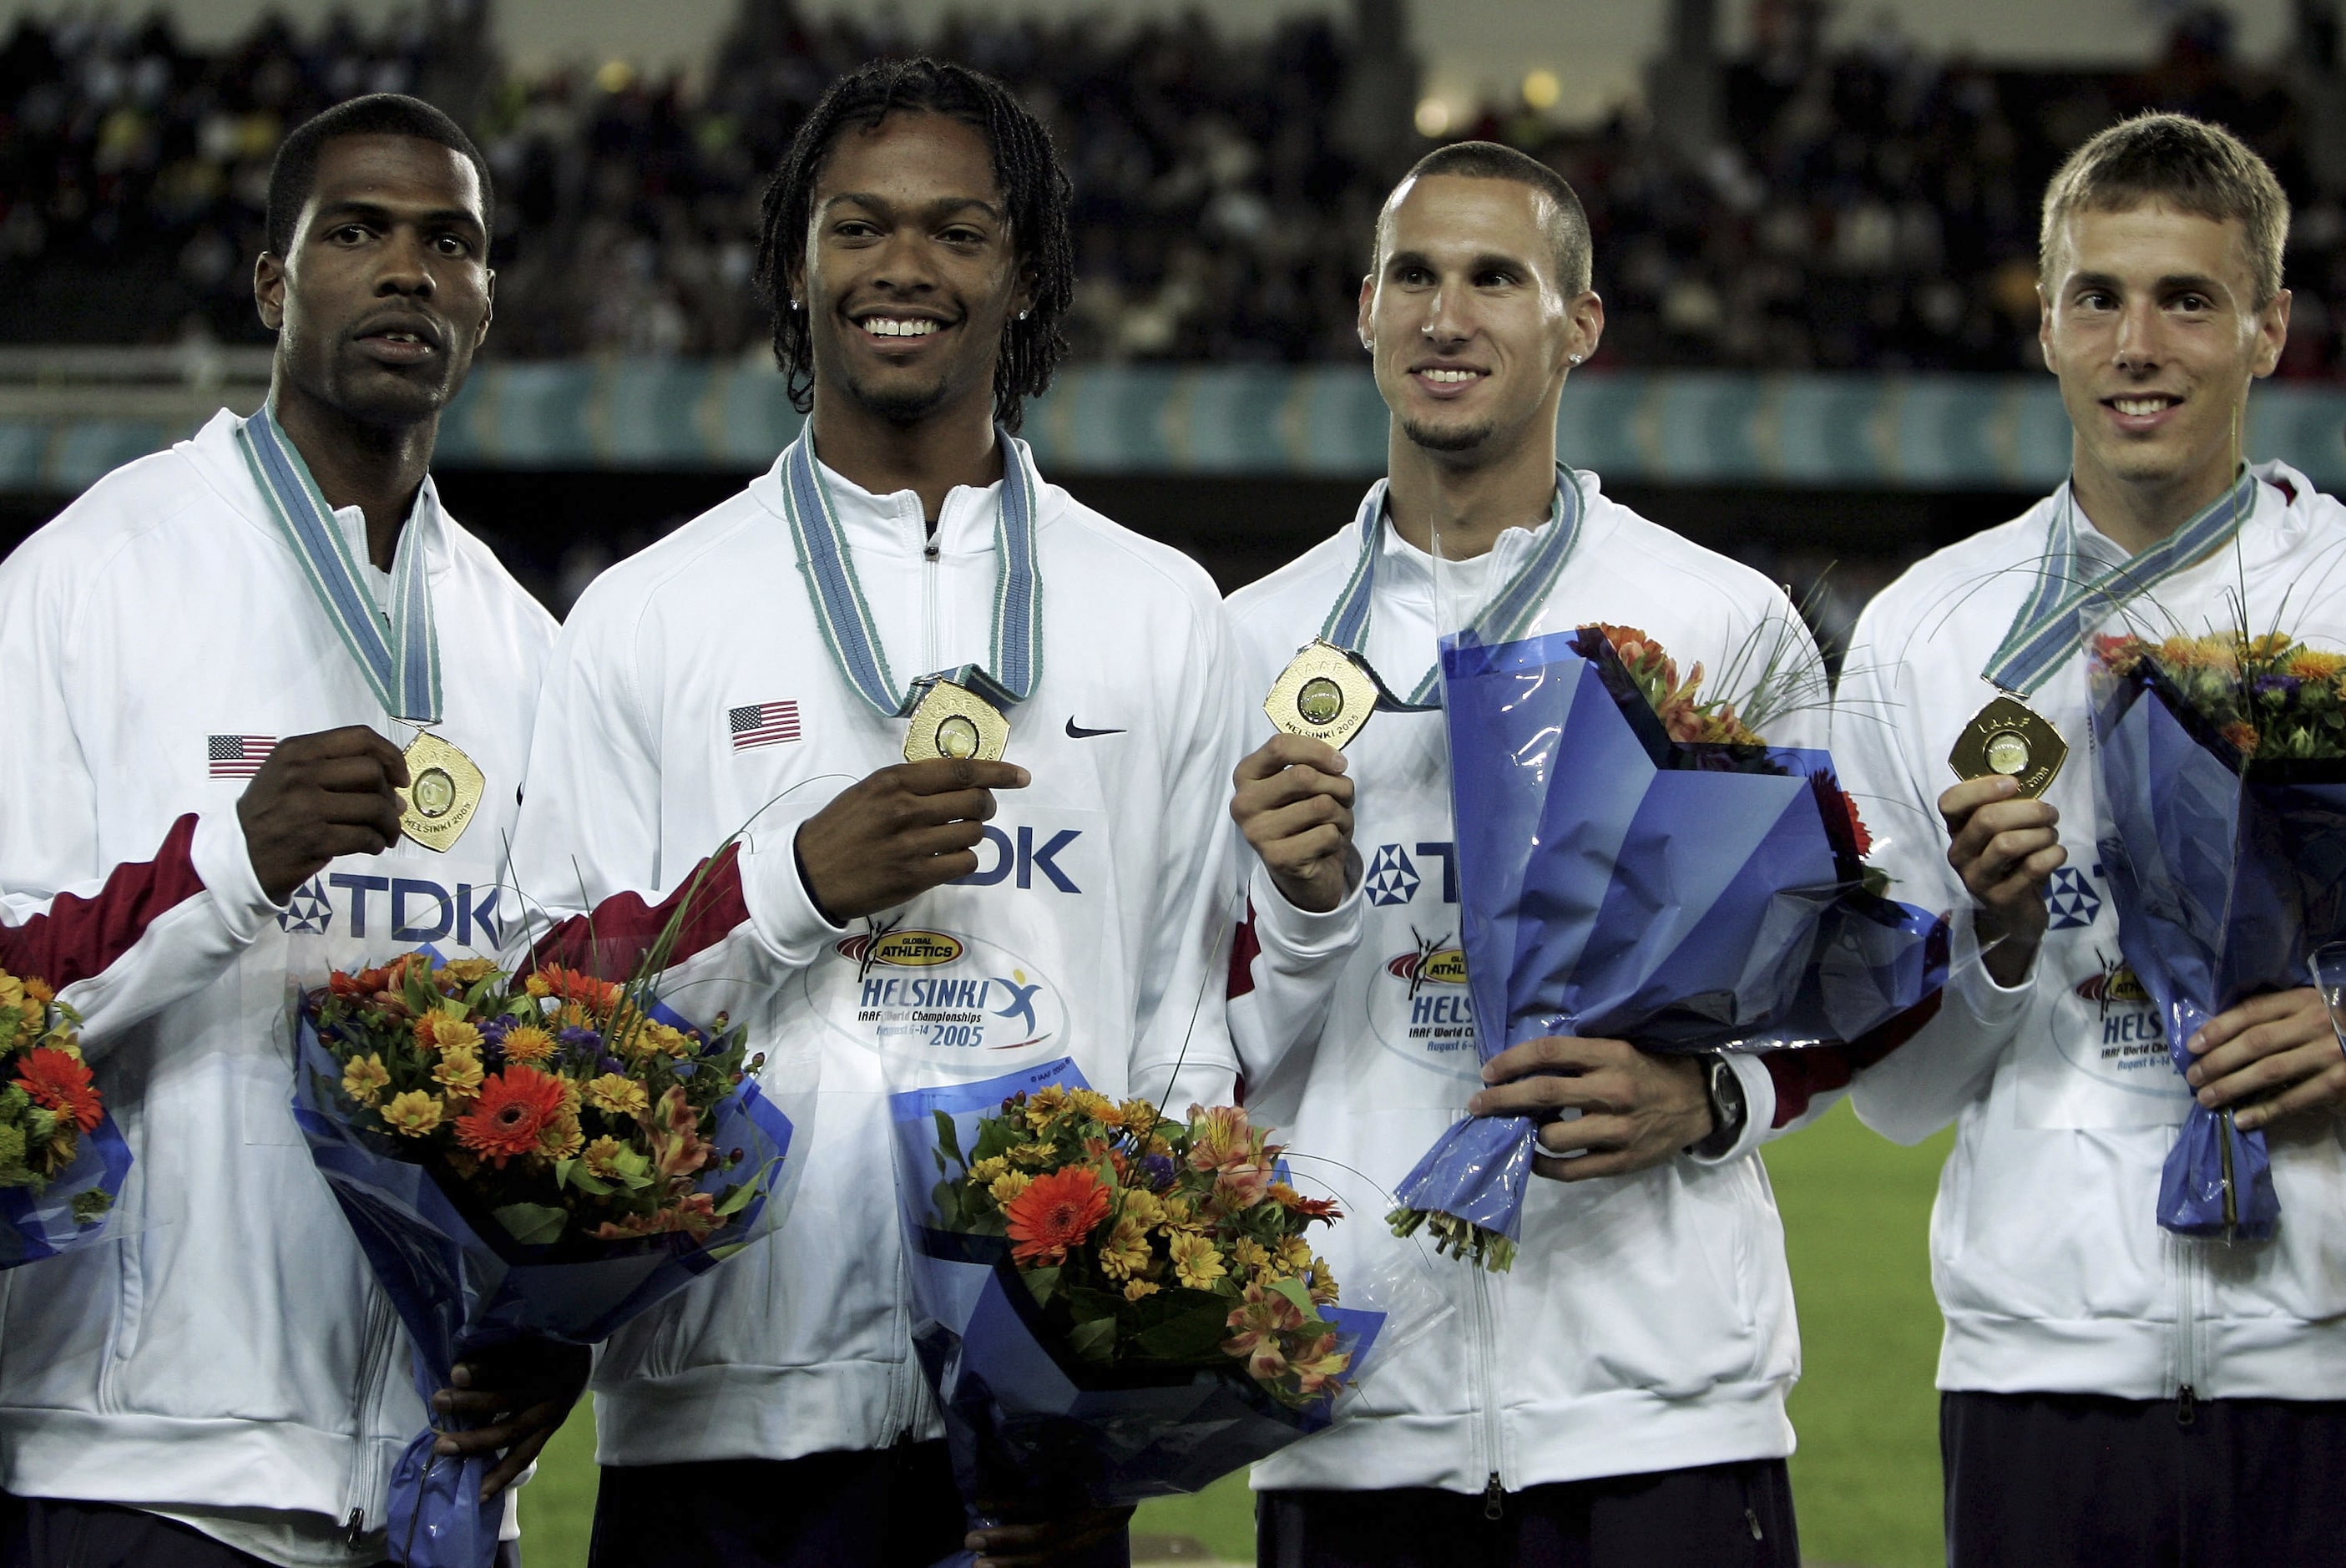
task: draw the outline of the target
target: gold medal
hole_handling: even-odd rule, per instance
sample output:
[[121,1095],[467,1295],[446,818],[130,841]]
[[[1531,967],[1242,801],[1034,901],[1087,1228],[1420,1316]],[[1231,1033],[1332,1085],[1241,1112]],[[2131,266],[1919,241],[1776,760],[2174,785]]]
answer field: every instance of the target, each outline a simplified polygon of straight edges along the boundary
[[410,778],[408,789],[397,791],[403,809],[400,820],[403,835],[428,850],[442,853],[453,847],[468,827],[484,793],[485,777],[469,757],[452,743],[428,732],[419,733],[403,753]]
[[932,685],[910,717],[903,754],[908,762],[947,757],[997,760],[1004,756],[1011,729],[1004,715],[985,700],[954,682],[938,680]]
[[1348,652],[1323,639],[1316,639],[1301,649],[1275,682],[1263,706],[1273,725],[1282,732],[1319,739],[1340,750],[1354,738],[1374,712],[1380,694],[1377,680]]
[[1999,695],[1969,720],[1952,748],[1948,761],[1958,777],[1966,780],[1997,774],[2016,779],[2021,798],[2040,798],[2058,775],[2067,754],[2067,744],[2050,722],[2010,695]]

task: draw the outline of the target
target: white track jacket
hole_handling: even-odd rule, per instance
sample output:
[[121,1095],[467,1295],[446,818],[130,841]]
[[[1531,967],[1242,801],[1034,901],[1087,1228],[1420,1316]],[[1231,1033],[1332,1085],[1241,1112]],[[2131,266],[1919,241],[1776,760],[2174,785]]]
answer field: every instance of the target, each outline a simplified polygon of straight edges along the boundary
[[[1365,881],[1335,912],[1308,915],[1288,903],[1251,854],[1250,926],[1240,933],[1229,1013],[1253,1115],[1280,1126],[1299,1179],[1336,1188],[1351,1217],[1323,1235],[1339,1283],[1384,1274],[1401,1248],[1422,1251],[1423,1270],[1460,1314],[1368,1372],[1350,1418],[1255,1467],[1257,1488],[1367,1490],[1420,1486],[1474,1492],[1786,1455],[1794,1445],[1783,1400],[1799,1369],[1798,1339],[1780,1224],[1763,1165],[1748,1155],[1778,1124],[1809,1111],[1817,1085],[1793,1084],[1781,1101],[1761,1059],[1734,1058],[1749,1105],[1749,1131],[1722,1161],[1679,1157],[1628,1177],[1570,1185],[1534,1178],[1513,1271],[1494,1275],[1391,1237],[1382,1218],[1392,1191],[1480,1086],[1472,1013],[1463,978],[1445,734],[1441,713],[1379,712],[1347,749]],[[1557,584],[1549,626],[1601,621],[1643,627],[1679,662],[1717,671],[1739,644],[1799,625],[1783,595],[1751,570],[1708,552],[1603,498],[1594,475],[1583,473],[1584,532]],[[1233,595],[1229,605],[1243,687],[1257,698],[1321,625],[1360,555],[1358,521],[1278,573]],[[1385,525],[1367,653],[1389,688],[1410,691],[1434,660],[1432,560]],[[1494,582],[1510,573],[1537,535],[1516,528],[1486,558]],[[1788,720],[1770,739],[1814,745],[1825,724],[1821,711]],[[1255,708],[1250,747],[1271,733]]]
[[[515,857],[522,889],[554,906],[643,909],[632,893],[674,893],[725,837],[747,829],[742,853],[722,862],[675,956],[689,981],[671,999],[690,1015],[725,1001],[756,1041],[819,1043],[821,1092],[798,1202],[780,1230],[614,1336],[596,1370],[599,1459],[614,1465],[868,1450],[940,1431],[912,1348],[885,1095],[892,1088],[986,1077],[1071,1054],[1092,1086],[1112,1095],[1161,1091],[1184,1062],[1173,1103],[1229,1101],[1233,1073],[1222,999],[1237,887],[1224,809],[1234,721],[1220,610],[1209,580],[1194,564],[1038,484],[1036,550],[1044,609],[1041,678],[1012,711],[1008,759],[1031,770],[1031,788],[1001,793],[972,876],[842,929],[811,905],[793,862],[796,829],[849,784],[902,760],[904,722],[874,714],[831,665],[785,518],[778,466],[739,494],[597,579],[565,624],[542,697]],[[825,473],[889,664],[899,678],[986,658],[994,578],[994,486],[954,490],[930,542],[916,494],[873,495]]]
[[223,412],[191,440],[110,473],[0,565],[0,880],[15,930],[0,946],[84,1013],[86,1054],[136,1159],[124,1201],[128,1238],[0,1274],[0,1485],[19,1494],[147,1505],[290,1563],[375,1560],[391,1461],[427,1419],[411,1387],[406,1339],[305,1147],[293,1118],[286,990],[294,935],[314,936],[296,962],[383,955],[425,942],[495,954],[514,907],[498,887],[538,675],[554,624],[483,545],[451,522],[411,523],[400,548],[425,549],[446,693],[443,733],[482,765],[488,794],[466,836],[444,857],[403,842],[384,855],[339,860],[277,910],[257,886],[235,809],[255,764],[274,738],[365,723],[403,745],[410,731],[387,720],[276,530]]
[[[2346,1399],[2346,1123],[2335,1118],[2271,1132],[2268,1141],[2282,1221],[2271,1242],[2234,1245],[2171,1236],[2155,1219],[2161,1167],[2189,1104],[2146,994],[2120,957],[2116,911],[2099,856],[2085,656],[2077,655],[2027,701],[2066,738],[2071,755],[2048,793],[2069,858],[2049,887],[2050,928],[2025,982],[2003,991],[1976,969],[1950,987],[1941,1016],[1896,1055],[1860,1073],[1851,1095],[1860,1117],[1889,1137],[1912,1144],[1953,1121],[1958,1137],[1941,1179],[1931,1227],[1934,1286],[1946,1322],[1937,1384],[1949,1390],[2091,1392],[2124,1398]],[[2029,591],[2066,486],[2018,518],[1925,558],[1877,597],[1861,617],[1838,693],[1834,748],[1849,789],[1926,811],[1955,779],[1946,758],[1964,722],[1994,694],[1980,677]],[[2243,588],[2251,627],[2291,629],[2319,647],[2346,648],[2346,510],[2284,464],[2259,464],[2258,502],[2237,543],[2158,585],[2134,616],[2146,635],[2204,634],[2236,624]],[[1944,833],[1883,851],[1903,898],[1966,911],[1967,896],[1946,862]],[[2077,540],[2099,567],[2127,557],[2079,514]]]

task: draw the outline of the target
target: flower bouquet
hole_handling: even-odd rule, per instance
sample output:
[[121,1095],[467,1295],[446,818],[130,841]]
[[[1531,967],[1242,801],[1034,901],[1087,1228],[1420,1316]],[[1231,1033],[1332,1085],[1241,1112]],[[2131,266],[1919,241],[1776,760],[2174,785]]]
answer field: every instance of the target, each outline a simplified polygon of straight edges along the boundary
[[77,1044],[78,1016],[37,979],[21,978],[0,969],[0,1270],[47,1257],[114,1233],[108,1226],[132,1161],[130,1150],[105,1107]]
[[1193,1108],[1186,1120],[1164,1117],[1146,1100],[1114,1101],[1087,1088],[1069,1060],[979,1083],[901,1092],[891,1097],[917,1318],[915,1346],[944,1414],[957,1479],[965,1499],[1024,1496],[1063,1506],[1117,1506],[1198,1489],[1329,1423],[1339,1392],[1356,1377],[1385,1322],[1385,1313],[1338,1306],[1338,1284],[1308,1239],[1309,1227],[1341,1218],[1333,1202],[1304,1196],[1285,1177],[1277,1146],[1236,1107]]
[[[1762,1050],[1853,1043],[1933,997],[1945,978],[1950,940],[1944,920],[1882,896],[1887,880],[1862,860],[1872,842],[1826,752],[1769,745],[1749,718],[1751,704],[1781,711],[1780,699],[1756,687],[1744,706],[1704,696],[1698,665],[1683,679],[1663,648],[1634,628],[1599,625],[1496,643],[1447,636],[1442,649],[1464,953],[1484,1058],[1546,1034],[1619,1038],[1653,1051]],[[1439,1247],[1499,1270],[1511,1265],[1536,1143],[1530,1117],[1471,1118],[1451,1128],[1403,1181],[1390,1222],[1400,1235],[1429,1227]]]
[[[583,1344],[597,1341],[780,1223],[787,1160],[805,1115],[785,1115],[751,1079],[765,1064],[721,1016],[702,1031],[666,1009],[644,973],[622,983],[550,963],[512,973],[486,960],[415,952],[355,972],[339,971],[297,997],[296,1115],[314,1156],[413,1342],[415,1388],[427,1403],[459,1359],[529,1337]],[[482,1568],[493,1559],[503,1504],[478,1498],[487,1461],[435,1462],[429,1430],[404,1451],[393,1472],[390,1522],[393,1556],[412,1568]],[[793,1063],[792,1089],[811,1091],[811,1074]]]
[[[2121,952],[2154,1003],[2178,1072],[2192,1064],[2187,1041],[2213,1016],[2257,994],[2302,985],[2312,951],[2346,934],[2346,656],[2308,648],[2291,636],[2239,630],[2197,637],[2097,636],[2092,647],[2096,779],[2105,832],[2099,847],[2119,918]],[[2164,1169],[2157,1211],[2159,1225],[2178,1234],[2257,1239],[2270,1236],[2279,1216],[2264,1135],[2194,1103]]]

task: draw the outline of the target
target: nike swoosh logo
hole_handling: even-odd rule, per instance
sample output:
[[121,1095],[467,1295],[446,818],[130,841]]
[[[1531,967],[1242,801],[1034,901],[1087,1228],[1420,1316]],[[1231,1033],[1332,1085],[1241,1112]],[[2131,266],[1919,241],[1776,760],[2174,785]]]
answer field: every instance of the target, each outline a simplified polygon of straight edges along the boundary
[[1068,738],[1078,739],[1127,733],[1123,728],[1089,728],[1078,727],[1071,715],[1066,722],[1065,732]]

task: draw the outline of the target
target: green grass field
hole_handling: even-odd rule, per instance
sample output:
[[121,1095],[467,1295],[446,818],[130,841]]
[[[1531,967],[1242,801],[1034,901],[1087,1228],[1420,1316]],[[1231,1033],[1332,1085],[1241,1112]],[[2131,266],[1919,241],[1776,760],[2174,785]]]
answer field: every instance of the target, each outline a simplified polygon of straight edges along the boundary
[[[1785,1223],[1804,1344],[1805,1374],[1790,1403],[1800,1446],[1791,1466],[1805,1558],[1813,1563],[1885,1568],[1923,1568],[1942,1561],[1935,1396],[1932,1384],[1941,1326],[1927,1281],[1926,1227],[1929,1206],[1949,1134],[1914,1149],[1899,1149],[1864,1130],[1844,1106],[1766,1153]],[[522,1494],[527,1568],[583,1568],[595,1486],[590,1413],[583,1408],[549,1448],[536,1480]],[[1251,1511],[1242,1474],[1194,1497],[1152,1503],[1140,1511],[1137,1531],[1192,1536],[1223,1557],[1242,1562],[1251,1558]]]

